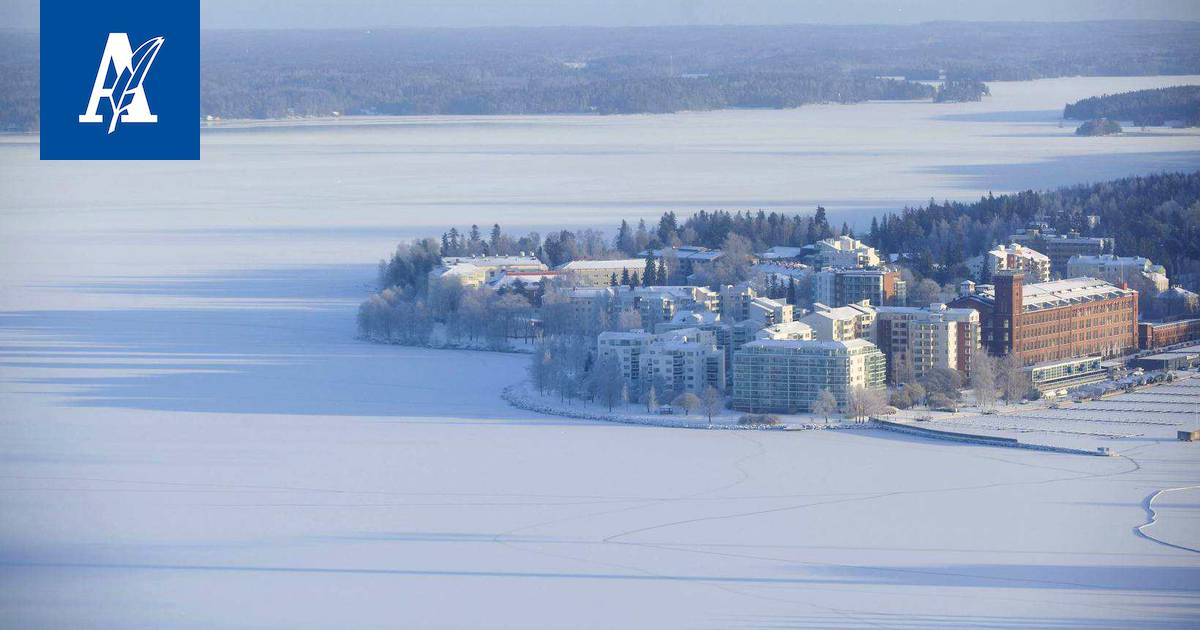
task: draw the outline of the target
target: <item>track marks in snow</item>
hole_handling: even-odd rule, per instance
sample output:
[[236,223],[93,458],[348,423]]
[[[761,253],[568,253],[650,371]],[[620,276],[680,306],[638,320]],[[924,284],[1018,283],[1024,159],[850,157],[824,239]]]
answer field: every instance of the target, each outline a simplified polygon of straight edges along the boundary
[[1148,516],[1147,522],[1134,528],[1136,534],[1153,542],[1173,548],[1200,554],[1200,549],[1166,541],[1147,533],[1146,530],[1158,523],[1158,516],[1154,508],[1154,501],[1162,495],[1167,493],[1200,488],[1200,484],[1181,487],[1162,489],[1153,493],[1146,498],[1143,504]]

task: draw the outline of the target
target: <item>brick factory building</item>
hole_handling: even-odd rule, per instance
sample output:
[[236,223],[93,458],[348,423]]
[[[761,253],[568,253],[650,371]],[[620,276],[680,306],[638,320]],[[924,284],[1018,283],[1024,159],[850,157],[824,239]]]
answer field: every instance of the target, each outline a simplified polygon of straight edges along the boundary
[[979,311],[982,347],[998,357],[1015,351],[1026,365],[1092,355],[1110,357],[1130,353],[1138,347],[1137,292],[1092,278],[1078,278],[1026,285],[1021,272],[1003,271],[994,276],[994,285],[984,285],[954,301],[951,306],[958,308],[971,308]]

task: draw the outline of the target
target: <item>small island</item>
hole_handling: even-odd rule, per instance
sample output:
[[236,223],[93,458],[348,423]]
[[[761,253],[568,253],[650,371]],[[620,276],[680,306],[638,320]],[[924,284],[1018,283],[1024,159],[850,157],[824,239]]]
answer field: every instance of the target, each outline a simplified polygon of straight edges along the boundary
[[955,79],[946,81],[936,89],[934,101],[939,103],[962,102],[980,102],[985,95],[990,96],[990,90],[984,82],[974,79]]
[[1065,106],[1063,119],[1092,120],[1106,118],[1131,122],[1136,126],[1172,126],[1183,127],[1200,125],[1200,86],[1185,85],[1154,89],[1142,90],[1088,98]]
[[1078,136],[1105,136],[1119,134],[1123,131],[1120,124],[1114,120],[1106,118],[1100,118],[1087,121],[1078,127],[1074,134]]

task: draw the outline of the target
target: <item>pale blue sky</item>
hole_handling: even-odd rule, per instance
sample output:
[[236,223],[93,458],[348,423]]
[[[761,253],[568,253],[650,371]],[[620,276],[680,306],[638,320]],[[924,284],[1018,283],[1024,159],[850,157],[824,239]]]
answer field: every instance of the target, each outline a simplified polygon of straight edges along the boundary
[[[511,25],[532,26],[565,25],[621,26],[678,24],[907,23],[941,20],[996,21],[1008,20],[1063,21],[1106,19],[1159,19],[1200,20],[1200,0],[718,0],[202,0],[203,27],[208,28],[286,28],[466,26]],[[0,4],[0,24],[17,28],[37,28],[38,0],[3,0]]]

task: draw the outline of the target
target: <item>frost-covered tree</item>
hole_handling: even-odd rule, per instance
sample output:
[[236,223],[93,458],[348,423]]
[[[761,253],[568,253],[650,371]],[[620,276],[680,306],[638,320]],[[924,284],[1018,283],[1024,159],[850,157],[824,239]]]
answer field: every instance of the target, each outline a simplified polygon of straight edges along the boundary
[[983,409],[990,409],[995,406],[997,398],[997,367],[996,362],[993,358],[982,351],[973,353],[970,374],[971,384],[977,404]]
[[686,415],[690,415],[691,412],[700,408],[701,404],[700,398],[691,392],[684,392],[675,397],[672,402],[673,406],[683,409]]
[[829,415],[837,411],[838,407],[838,401],[831,391],[827,388],[823,388],[819,393],[816,399],[811,406],[811,412],[824,417],[826,424],[829,422]]
[[720,392],[713,386],[707,386],[704,390],[700,398],[701,409],[707,418],[709,424],[711,425],[714,416],[719,414],[724,405],[724,398]]
[[655,386],[651,385],[647,390],[644,399],[646,410],[649,413],[654,411],[658,407],[657,392]]
[[1016,353],[1011,352],[1000,359],[998,370],[998,378],[1001,394],[1005,402],[1011,403],[1021,400],[1030,388],[1030,382],[1022,361]]

